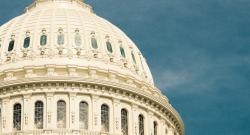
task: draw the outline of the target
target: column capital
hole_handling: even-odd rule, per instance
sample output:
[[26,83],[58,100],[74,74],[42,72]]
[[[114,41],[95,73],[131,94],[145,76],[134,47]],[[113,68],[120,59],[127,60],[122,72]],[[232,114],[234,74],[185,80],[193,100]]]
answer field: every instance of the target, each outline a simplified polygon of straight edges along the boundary
[[133,110],[137,110],[138,109],[138,105],[134,104],[131,105],[132,109]]
[[98,95],[97,95],[92,94],[91,96],[93,100],[97,100],[101,97]]
[[69,96],[72,97],[76,97],[77,93],[75,92],[69,92]]
[[23,98],[26,99],[30,99],[32,94],[27,94],[23,95]]
[[53,92],[50,92],[46,93],[46,96],[49,97],[53,97],[54,95],[54,93]]
[[150,111],[146,112],[148,113],[148,116],[153,117],[154,113]]
[[115,98],[113,98],[113,103],[116,104],[120,104],[120,100]]

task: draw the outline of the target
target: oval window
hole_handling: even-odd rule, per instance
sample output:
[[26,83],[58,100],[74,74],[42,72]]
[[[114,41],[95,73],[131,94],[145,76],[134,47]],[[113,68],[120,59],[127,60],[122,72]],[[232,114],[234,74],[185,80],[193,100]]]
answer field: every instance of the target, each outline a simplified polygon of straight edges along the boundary
[[40,44],[41,46],[45,46],[47,43],[47,36],[46,35],[42,35],[40,38]]
[[23,48],[24,46],[24,48],[28,48],[30,45],[30,37],[26,37],[24,40]]
[[81,46],[82,42],[82,41],[81,37],[79,33],[78,32],[75,36],[75,45],[77,46]]
[[58,36],[58,40],[57,41],[58,45],[63,45],[64,43],[64,35],[63,34],[59,34]]
[[136,64],[136,61],[134,53],[132,51],[131,55],[134,63]]
[[126,57],[124,48],[122,47],[120,47],[120,52],[123,58],[124,57],[125,58]]
[[91,38],[91,40],[92,48],[97,49],[98,47],[97,40],[95,38]]
[[14,48],[15,41],[13,40],[9,42],[8,50],[9,52],[13,50]]
[[108,52],[113,53],[113,51],[112,46],[110,42],[106,42],[106,44]]

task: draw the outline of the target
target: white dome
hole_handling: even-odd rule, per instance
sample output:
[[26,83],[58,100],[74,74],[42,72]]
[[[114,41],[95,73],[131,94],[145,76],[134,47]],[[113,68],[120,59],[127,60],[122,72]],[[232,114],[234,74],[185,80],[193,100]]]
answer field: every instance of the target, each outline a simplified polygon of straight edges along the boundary
[[118,28],[106,20],[94,14],[90,6],[85,4],[80,0],[37,0],[27,8],[25,13],[13,19],[0,27],[0,135],[11,135],[15,134],[26,135],[140,135],[184,135],[184,125],[182,120],[177,111],[172,107],[167,98],[154,86],[153,79],[145,59],[135,44]]
[[[70,1],[60,0],[54,1],[42,0],[38,0],[29,6],[24,14],[13,19],[2,26],[0,30],[1,58],[1,64],[0,68],[2,73],[10,67],[15,68],[46,65],[56,65],[60,66],[69,65],[89,68],[90,67],[99,68],[113,72],[121,73],[137,80],[138,80],[153,84],[152,76],[144,58],[139,50],[133,42],[118,28],[106,20],[93,13],[91,7],[78,0]],[[47,40],[46,45],[42,46],[40,45],[41,35],[47,35]],[[64,42],[60,46],[57,40],[59,33],[62,33]],[[96,39],[98,48],[93,47],[91,43],[92,36]],[[8,51],[9,45],[11,40],[14,40],[14,47],[12,51]],[[29,36],[29,46],[24,47],[24,39]],[[109,44],[109,51],[107,48],[107,42],[111,43],[111,48]],[[8,64],[11,66],[6,66]]]

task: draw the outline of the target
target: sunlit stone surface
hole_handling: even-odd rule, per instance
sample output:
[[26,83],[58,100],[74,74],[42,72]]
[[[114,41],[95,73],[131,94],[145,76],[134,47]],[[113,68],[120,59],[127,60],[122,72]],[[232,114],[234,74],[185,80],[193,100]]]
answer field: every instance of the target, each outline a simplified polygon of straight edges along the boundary
[[0,27],[0,107],[1,111],[0,120],[0,134],[3,135],[184,135],[184,125],[179,115],[169,103],[167,97],[163,95],[154,85],[153,79],[145,59],[134,43],[118,28],[106,20],[94,14],[90,6],[79,0],[36,0],[27,8],[25,13],[11,20]]

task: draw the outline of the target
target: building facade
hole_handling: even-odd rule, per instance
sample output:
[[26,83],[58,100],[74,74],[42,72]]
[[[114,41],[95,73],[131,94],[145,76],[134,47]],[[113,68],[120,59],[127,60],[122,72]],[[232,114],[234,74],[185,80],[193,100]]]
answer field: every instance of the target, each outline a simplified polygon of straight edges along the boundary
[[96,15],[93,11],[91,7],[80,0],[35,0],[31,5],[27,7],[25,13],[11,20],[0,27],[0,134],[3,135],[184,135],[184,125],[181,118],[175,109],[171,105],[166,97],[155,87],[152,75],[145,59],[135,44],[118,28],[106,20]]

